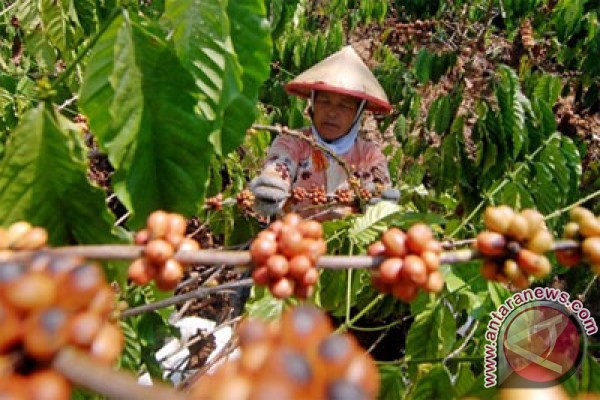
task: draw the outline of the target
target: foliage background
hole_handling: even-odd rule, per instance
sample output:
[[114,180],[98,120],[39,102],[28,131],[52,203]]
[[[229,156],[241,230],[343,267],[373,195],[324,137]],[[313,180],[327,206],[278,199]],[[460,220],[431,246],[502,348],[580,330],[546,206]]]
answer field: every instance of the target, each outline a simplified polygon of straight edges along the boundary
[[[557,235],[566,220],[562,210],[576,201],[591,197],[599,190],[600,72],[599,3],[589,0],[485,0],[444,2],[423,0],[388,1],[362,0],[139,0],[1,0],[0,23],[0,224],[5,225],[24,219],[48,229],[51,245],[127,242],[153,209],[166,209],[204,222],[222,245],[241,245],[259,230],[259,222],[230,206],[216,213],[203,207],[205,199],[218,193],[234,197],[256,173],[271,138],[266,132],[245,133],[254,121],[298,127],[307,124],[303,102],[284,94],[283,83],[346,44],[353,44],[383,84],[396,111],[385,118],[367,117],[365,135],[383,145],[395,186],[402,191],[401,205],[380,204],[360,215],[325,224],[330,253],[359,254],[389,226],[406,227],[418,220],[429,222],[444,240],[471,237],[482,228],[480,214],[487,204],[507,204],[516,208],[535,207],[552,218],[547,221]],[[373,352],[381,360],[382,398],[431,398],[497,395],[481,387],[483,334],[490,314],[511,292],[479,277],[477,262],[444,269],[447,286],[442,296],[422,295],[409,307],[371,290],[366,271],[323,272],[313,301],[330,312],[343,329],[349,329],[365,342],[383,341]],[[166,321],[170,309],[138,317],[123,324],[129,341],[120,366],[161,376],[159,367],[146,350],[156,349],[171,331]],[[584,294],[585,303],[598,318],[598,283],[584,268],[566,270],[556,265],[553,277],[536,285],[557,285],[575,296]],[[590,353],[579,374],[565,384],[568,391],[600,391],[597,341],[593,340]],[[121,284],[123,298],[133,305],[149,302],[165,294],[127,286],[121,264],[106,264],[108,276]],[[257,289],[247,305],[247,314],[276,317],[284,305]],[[598,211],[598,202],[590,199],[586,204]]]

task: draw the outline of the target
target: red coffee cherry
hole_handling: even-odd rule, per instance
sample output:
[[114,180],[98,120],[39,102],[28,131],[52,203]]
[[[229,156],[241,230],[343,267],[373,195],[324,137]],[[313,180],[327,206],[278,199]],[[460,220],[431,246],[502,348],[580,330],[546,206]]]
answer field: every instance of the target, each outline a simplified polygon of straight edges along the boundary
[[168,259],[163,266],[160,267],[155,278],[155,282],[157,286],[160,290],[167,291],[173,290],[177,285],[183,278],[184,274],[184,269],[182,265],[177,261],[173,259]]
[[173,246],[165,240],[159,239],[154,239],[149,241],[144,250],[143,253],[147,260],[152,263],[159,265],[165,263],[168,259],[172,258],[174,254],[174,250]]
[[386,251],[386,255],[393,257],[404,257],[407,253],[406,238],[406,234],[400,230],[396,228],[392,228],[383,233],[381,241],[385,247]]
[[68,341],[77,346],[85,348],[89,347],[92,343],[100,330],[104,322],[100,315],[93,312],[81,312],[71,318],[68,323]]
[[91,344],[90,351],[91,356],[102,363],[109,364],[113,363],[118,357],[124,345],[124,337],[122,331],[112,324],[105,322]]
[[273,255],[277,252],[277,244],[275,241],[269,240],[265,238],[256,238],[252,243],[250,247],[250,253],[253,261],[256,265],[260,265],[265,263],[268,258]]
[[47,369],[42,371],[31,374],[27,380],[27,386],[28,396],[30,399],[41,400],[69,400],[71,397],[71,385],[61,374],[52,370]]
[[427,246],[429,242],[434,240],[433,233],[430,228],[426,225],[422,223],[417,223],[409,228],[406,234],[406,245],[411,253],[419,255],[427,250]]
[[490,256],[499,256],[505,253],[506,244],[506,240],[502,234],[488,231],[485,231],[478,234],[476,241],[476,247],[482,254]]

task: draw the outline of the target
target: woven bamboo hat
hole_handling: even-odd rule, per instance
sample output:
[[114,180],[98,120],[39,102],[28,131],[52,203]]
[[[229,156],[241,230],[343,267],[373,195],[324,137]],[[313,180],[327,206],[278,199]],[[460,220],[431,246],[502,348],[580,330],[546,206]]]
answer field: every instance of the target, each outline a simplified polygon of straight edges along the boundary
[[286,91],[290,94],[310,99],[311,90],[323,90],[353,96],[367,101],[366,109],[375,113],[389,113],[392,108],[382,87],[369,69],[351,46],[346,46],[339,51],[331,55],[299,75],[285,86]]

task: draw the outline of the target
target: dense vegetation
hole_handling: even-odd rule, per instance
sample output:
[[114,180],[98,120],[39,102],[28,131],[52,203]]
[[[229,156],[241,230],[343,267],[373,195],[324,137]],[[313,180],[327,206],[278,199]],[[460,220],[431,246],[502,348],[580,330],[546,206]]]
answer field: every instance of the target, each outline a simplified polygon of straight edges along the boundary
[[[597,213],[600,169],[600,4],[590,0],[477,0],[473,1],[279,0],[53,0],[1,0],[0,19],[0,225],[7,226],[22,219],[47,229],[50,245],[128,243],[152,211],[160,209],[183,214],[218,246],[242,246],[259,231],[262,221],[236,204],[235,198],[259,171],[260,161],[271,140],[270,132],[249,130],[253,123],[286,125],[295,128],[307,125],[304,102],[284,94],[283,83],[346,44],[352,44],[374,71],[395,107],[391,116],[366,118],[366,136],[381,143],[388,158],[394,186],[403,194],[399,205],[381,204],[361,214],[324,224],[329,254],[361,254],[390,226],[406,228],[418,221],[427,222],[442,241],[470,238],[482,229],[484,206],[505,204],[517,209],[538,208],[552,232],[560,237],[571,204],[584,202]],[[381,398],[427,398],[495,395],[495,390],[483,390],[482,365],[484,334],[489,314],[512,294],[505,286],[482,279],[477,261],[441,267],[447,285],[441,295],[421,293],[410,305],[379,295],[371,286],[367,270],[322,271],[312,302],[329,312],[341,326],[369,344],[384,336],[388,355],[376,354],[381,362]],[[129,318],[122,325],[127,339],[119,366],[159,377],[163,371],[151,355],[172,331],[166,320],[172,308]],[[600,292],[595,276],[585,268],[567,270],[553,260],[553,274],[536,285],[558,285],[574,296],[580,296],[598,319]],[[120,284],[121,298],[134,307],[165,296],[151,287],[138,288],[128,285],[125,265],[115,262],[104,265],[109,279]],[[593,345],[579,373],[563,385],[571,393],[600,390],[600,366]],[[245,313],[275,319],[292,300],[278,301],[261,289],[254,289]]]

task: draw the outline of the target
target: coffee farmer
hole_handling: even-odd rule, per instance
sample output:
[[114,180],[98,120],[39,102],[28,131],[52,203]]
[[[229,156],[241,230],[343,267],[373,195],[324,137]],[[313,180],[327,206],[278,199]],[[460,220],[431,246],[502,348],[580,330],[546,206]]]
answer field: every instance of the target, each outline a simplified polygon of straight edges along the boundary
[[[285,86],[287,93],[311,100],[309,114],[313,123],[304,133],[313,136],[315,140],[345,161],[352,169],[353,175],[359,178],[361,186],[373,192],[382,188],[381,197],[388,200],[397,201],[400,193],[394,189],[389,189],[390,181],[386,158],[376,144],[364,140],[358,136],[363,111],[368,110],[377,113],[390,113],[391,106],[383,89],[375,77],[352,48],[347,46],[299,75]],[[307,200],[290,207],[290,203],[284,208],[293,188],[302,187],[309,191],[316,187],[323,187],[328,194],[334,194],[337,189],[350,189],[347,175],[343,167],[326,153],[304,140],[288,135],[279,135],[273,142],[267,155],[265,164],[260,175],[251,182],[250,187],[255,196],[255,206],[257,211],[264,215],[273,215],[288,211],[300,211],[311,203]],[[339,217],[351,212],[350,207],[339,207],[331,212],[326,218]]]

